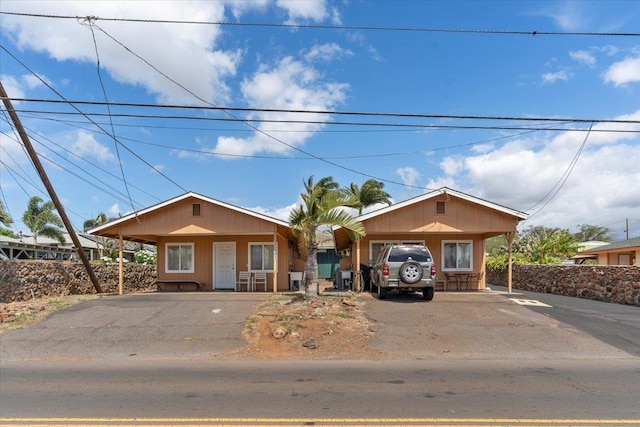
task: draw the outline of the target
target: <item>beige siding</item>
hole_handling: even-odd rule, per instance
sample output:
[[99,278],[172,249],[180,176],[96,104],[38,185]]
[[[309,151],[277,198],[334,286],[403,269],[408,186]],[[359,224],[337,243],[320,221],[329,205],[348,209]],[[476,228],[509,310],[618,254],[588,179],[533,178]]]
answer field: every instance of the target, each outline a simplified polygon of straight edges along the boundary
[[[213,291],[213,246],[215,242],[235,242],[236,250],[236,280],[238,270],[249,270],[249,243],[274,243],[273,235],[250,235],[234,236],[227,235],[223,236],[189,236],[163,237],[158,240],[158,280],[195,280],[201,283],[201,291]],[[166,243],[194,243],[194,273],[166,273]],[[288,290],[288,260],[287,251],[288,243],[286,239],[278,236],[278,290]],[[268,290],[273,291],[274,273],[267,273]]]

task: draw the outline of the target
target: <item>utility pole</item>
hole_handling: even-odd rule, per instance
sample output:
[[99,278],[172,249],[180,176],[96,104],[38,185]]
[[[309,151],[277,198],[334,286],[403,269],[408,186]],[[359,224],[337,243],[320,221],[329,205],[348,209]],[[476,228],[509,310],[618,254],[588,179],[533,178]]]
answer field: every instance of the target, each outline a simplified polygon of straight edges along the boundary
[[65,211],[53,188],[32,144],[17,115],[7,94],[0,80],[0,96],[14,124],[31,159],[59,214],[77,250],[78,254],[86,269],[90,279],[97,293],[102,293],[101,287],[85,253],[82,248],[81,244]]

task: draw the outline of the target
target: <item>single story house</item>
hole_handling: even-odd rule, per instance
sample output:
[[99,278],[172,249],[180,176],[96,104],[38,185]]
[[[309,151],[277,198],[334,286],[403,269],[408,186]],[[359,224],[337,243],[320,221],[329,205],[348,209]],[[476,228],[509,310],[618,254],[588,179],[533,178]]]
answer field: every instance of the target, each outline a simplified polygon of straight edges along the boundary
[[244,284],[243,291],[253,284],[258,291],[283,291],[289,288],[288,271],[293,270],[303,271],[304,262],[296,252],[296,239],[287,222],[191,192],[177,197],[96,227],[88,232],[94,235],[157,245],[157,276],[159,282],[197,282],[199,291],[236,290],[241,272],[248,272],[252,280],[266,272],[266,283],[254,283]]
[[357,271],[361,271],[372,265],[385,244],[424,244],[429,248],[436,263],[438,284],[446,289],[460,284],[459,280],[464,280],[465,289],[481,290],[485,288],[485,239],[500,235],[505,235],[511,248],[518,223],[527,218],[527,214],[444,187],[407,200],[357,217],[365,226],[366,236],[360,241],[352,241],[347,232],[341,228],[334,229],[334,235],[336,251],[350,254],[343,263],[343,268],[348,268],[348,264]]
[[640,236],[632,239],[603,245],[590,249],[579,252],[574,258],[579,260],[590,259],[595,259],[598,265],[605,265],[640,266]]
[[[190,192],[177,197],[96,227],[88,232],[99,236],[156,245],[158,258],[157,274],[159,282],[198,282],[200,291],[245,290],[247,285],[238,289],[240,278],[261,276],[266,273],[266,284],[254,284],[254,289],[261,291],[284,291],[290,288],[289,271],[304,271],[304,260],[297,250],[297,239],[287,222],[259,213]],[[365,225],[366,237],[359,242],[353,242],[343,228],[332,229],[335,253],[342,253],[341,268],[347,269],[347,263],[360,272],[359,266],[371,264],[384,245],[391,243],[406,243],[425,244],[430,248],[438,266],[438,279],[444,287],[448,285],[445,273],[461,277],[475,274],[475,281],[467,284],[475,289],[484,289],[485,252],[484,239],[504,234],[511,246],[518,223],[527,218],[526,214],[447,188],[443,188],[357,217]],[[360,289],[359,275],[355,275],[355,288]]]

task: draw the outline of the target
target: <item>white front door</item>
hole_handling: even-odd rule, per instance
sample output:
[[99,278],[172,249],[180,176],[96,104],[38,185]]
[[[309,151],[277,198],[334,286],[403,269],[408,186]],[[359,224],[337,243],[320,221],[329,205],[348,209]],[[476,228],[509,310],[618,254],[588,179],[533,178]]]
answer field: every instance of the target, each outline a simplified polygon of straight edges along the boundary
[[236,263],[236,246],[235,242],[215,242],[213,251],[214,255],[213,264],[213,290],[226,290],[235,289],[236,277],[235,265]]

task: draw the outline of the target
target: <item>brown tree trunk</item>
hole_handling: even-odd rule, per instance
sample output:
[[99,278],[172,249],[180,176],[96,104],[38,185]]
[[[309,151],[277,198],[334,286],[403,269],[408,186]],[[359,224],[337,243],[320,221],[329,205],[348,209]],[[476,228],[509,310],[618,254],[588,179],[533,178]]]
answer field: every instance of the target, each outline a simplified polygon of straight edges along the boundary
[[317,256],[318,246],[316,242],[308,247],[307,257],[305,265],[305,299],[313,299],[319,297],[318,267],[317,262]]

